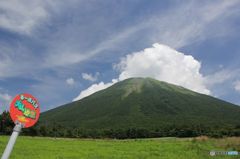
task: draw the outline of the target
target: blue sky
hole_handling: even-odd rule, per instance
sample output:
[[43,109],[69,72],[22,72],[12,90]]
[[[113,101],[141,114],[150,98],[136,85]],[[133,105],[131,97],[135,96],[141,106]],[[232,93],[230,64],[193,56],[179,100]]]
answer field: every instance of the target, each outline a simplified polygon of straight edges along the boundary
[[44,111],[86,96],[96,91],[106,88],[114,83],[130,77],[144,77],[149,76],[154,78],[183,86],[198,92],[208,94],[239,105],[240,101],[240,44],[240,34],[239,30],[240,22],[240,2],[236,0],[198,1],[181,1],[177,0],[163,1],[154,0],[150,1],[138,0],[114,1],[106,0],[102,1],[96,0],[70,0],[66,3],[62,1],[38,0],[33,1],[21,0],[0,0],[0,105],[2,111],[7,106],[13,97],[20,93],[26,92],[34,95],[39,100],[42,110]]

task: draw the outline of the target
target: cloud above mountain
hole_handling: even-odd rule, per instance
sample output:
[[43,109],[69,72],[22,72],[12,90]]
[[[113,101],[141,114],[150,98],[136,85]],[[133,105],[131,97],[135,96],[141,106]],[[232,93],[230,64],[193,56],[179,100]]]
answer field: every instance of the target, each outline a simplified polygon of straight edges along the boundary
[[235,82],[234,85],[234,89],[239,92],[240,92],[240,80],[239,80]]
[[90,73],[82,73],[82,78],[85,80],[93,82],[98,80],[98,76],[100,75],[99,72],[96,72],[95,75],[93,75]]
[[107,88],[111,86],[117,82],[119,80],[113,79],[111,82],[107,83],[101,82],[97,84],[94,84],[89,87],[86,89],[82,91],[81,92],[77,97],[72,100],[75,101],[76,101],[88,96],[96,92]]
[[68,78],[67,80],[66,78],[66,83],[71,86],[72,85],[76,84],[75,83],[75,80],[72,78]]
[[126,55],[118,64],[114,65],[114,68],[120,72],[118,79],[113,82],[108,83],[104,84],[103,82],[98,83],[91,86],[85,90],[82,91],[79,96],[73,100],[78,100],[97,91],[107,88],[113,84],[117,81],[121,81],[128,78],[135,77],[149,77],[174,84],[179,85],[197,92],[210,95],[210,90],[206,86],[204,82],[204,78],[200,71],[201,67],[201,63],[195,59],[192,55],[187,55],[165,45],[156,43],[150,48],[147,48],[142,51]]

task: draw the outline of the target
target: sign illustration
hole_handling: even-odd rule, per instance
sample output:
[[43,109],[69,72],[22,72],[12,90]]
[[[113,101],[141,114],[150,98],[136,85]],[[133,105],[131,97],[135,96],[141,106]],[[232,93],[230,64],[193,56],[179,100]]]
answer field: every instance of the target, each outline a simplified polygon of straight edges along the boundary
[[10,108],[10,114],[11,118],[15,124],[20,122],[23,128],[27,128],[32,126],[37,122],[39,118],[40,112],[39,104],[36,98],[29,94],[25,93],[24,94],[20,94],[15,97],[11,103]]

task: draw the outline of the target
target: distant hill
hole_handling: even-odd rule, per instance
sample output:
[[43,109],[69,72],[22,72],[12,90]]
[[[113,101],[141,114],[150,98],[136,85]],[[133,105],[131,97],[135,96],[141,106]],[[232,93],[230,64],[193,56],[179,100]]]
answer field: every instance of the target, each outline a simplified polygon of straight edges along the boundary
[[60,125],[64,127],[85,129],[104,130],[131,129],[131,128],[151,130],[157,130],[168,127],[200,126],[212,128],[233,127],[240,124],[240,107],[235,105],[213,97],[197,93],[179,86],[149,78],[131,78],[117,83],[106,89],[95,93],[78,101],[73,102],[42,113],[40,119],[40,125]]

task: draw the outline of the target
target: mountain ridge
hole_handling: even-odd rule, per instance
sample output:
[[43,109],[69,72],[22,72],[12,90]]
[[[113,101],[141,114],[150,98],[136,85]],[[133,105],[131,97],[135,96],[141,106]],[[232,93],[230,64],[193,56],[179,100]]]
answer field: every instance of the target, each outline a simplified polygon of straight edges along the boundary
[[192,91],[185,88],[150,78],[131,78],[123,81],[119,82],[108,88],[95,93],[78,101],[73,102],[53,109],[46,112],[41,115],[40,122],[50,124],[56,123],[66,127],[76,127],[86,129],[110,129],[133,128],[140,128],[153,129],[174,125],[178,126],[183,125],[198,125],[217,126],[222,125],[231,126],[238,125],[240,120],[240,107],[222,100]]

